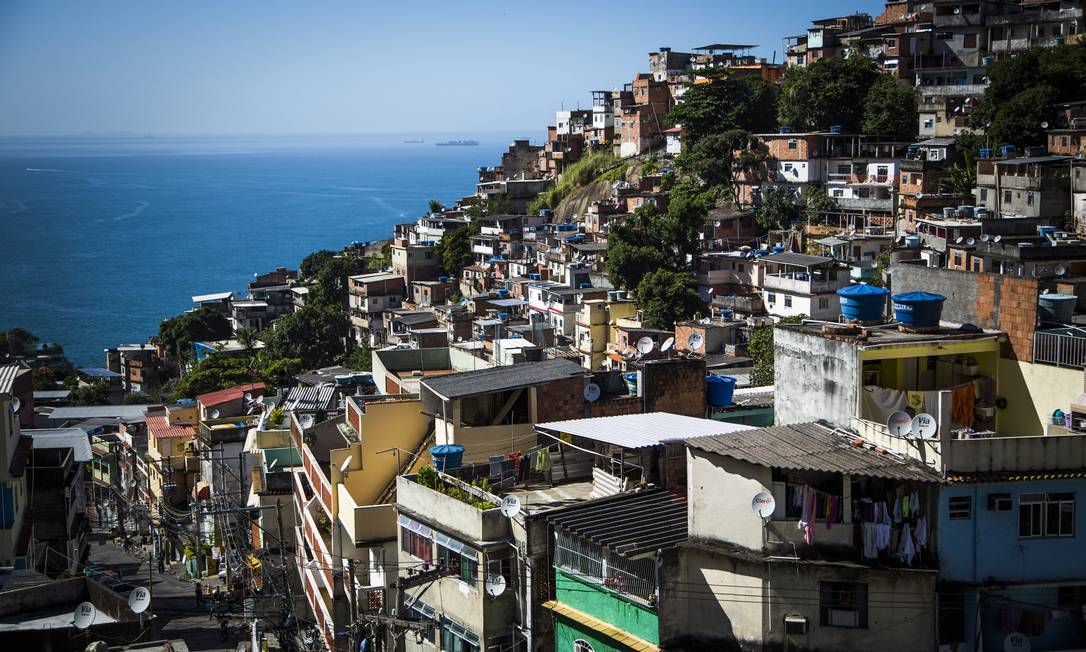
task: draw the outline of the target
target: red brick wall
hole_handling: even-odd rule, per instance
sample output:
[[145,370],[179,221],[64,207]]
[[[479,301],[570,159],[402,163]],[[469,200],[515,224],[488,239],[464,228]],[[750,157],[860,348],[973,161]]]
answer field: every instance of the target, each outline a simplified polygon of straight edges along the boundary
[[705,417],[706,405],[705,362],[701,359],[676,359],[656,361],[644,365],[643,376],[646,412],[664,412],[697,417]]
[[580,377],[571,377],[542,385],[537,388],[537,404],[538,420],[542,422],[584,418],[586,416],[583,393],[584,389],[584,380]]

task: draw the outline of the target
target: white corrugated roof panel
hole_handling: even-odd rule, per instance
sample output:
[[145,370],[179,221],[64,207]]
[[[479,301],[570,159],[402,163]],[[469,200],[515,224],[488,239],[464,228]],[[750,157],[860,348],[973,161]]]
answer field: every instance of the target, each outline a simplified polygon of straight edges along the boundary
[[[750,426],[660,412],[580,419],[537,424],[537,428],[543,431],[572,435],[628,448],[638,448],[658,445],[664,443],[684,440],[688,438],[715,435],[723,435],[734,432],[755,429]],[[544,412],[547,406],[540,406]]]
[[194,303],[202,303],[207,302],[220,301],[232,298],[234,292],[221,292],[217,293],[191,296]]

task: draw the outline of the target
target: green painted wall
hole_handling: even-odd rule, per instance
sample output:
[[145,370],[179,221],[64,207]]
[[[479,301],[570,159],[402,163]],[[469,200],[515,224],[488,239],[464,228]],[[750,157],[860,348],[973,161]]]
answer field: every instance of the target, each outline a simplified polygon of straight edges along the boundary
[[629,648],[609,638],[603,636],[594,631],[564,617],[557,614],[555,615],[554,646],[555,652],[574,652],[574,642],[579,639],[590,643],[594,652],[631,652]]
[[[597,585],[583,581],[571,574],[555,569],[556,597],[559,602],[626,631],[637,637],[655,644],[659,644],[659,619],[656,610],[635,603]],[[577,635],[569,639],[569,647],[563,647],[559,643],[559,631],[556,626],[556,652],[572,649],[572,641],[576,638],[588,638]],[[626,650],[624,646],[615,647],[616,643],[612,641],[603,649],[612,650]],[[556,618],[556,622],[566,619]],[[601,649],[596,647],[597,652]]]

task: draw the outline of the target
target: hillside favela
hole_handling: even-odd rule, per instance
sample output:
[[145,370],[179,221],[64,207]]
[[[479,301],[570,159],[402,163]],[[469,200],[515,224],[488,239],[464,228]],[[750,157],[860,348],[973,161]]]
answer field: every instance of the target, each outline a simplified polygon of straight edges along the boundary
[[55,3],[8,2],[0,12],[0,274],[0,644],[13,651],[642,652],[747,651],[1026,652],[1086,650],[1086,454],[1086,28],[1081,0],[918,0],[531,6],[483,4],[370,7],[347,3]]

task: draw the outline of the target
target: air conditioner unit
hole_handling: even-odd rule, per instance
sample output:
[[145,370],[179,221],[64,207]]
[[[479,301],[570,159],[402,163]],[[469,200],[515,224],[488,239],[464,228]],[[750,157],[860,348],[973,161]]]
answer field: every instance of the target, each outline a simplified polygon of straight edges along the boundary
[[784,627],[786,635],[806,635],[808,632],[808,618],[801,616],[789,615],[784,617]]
[[854,628],[859,626],[859,613],[854,610],[845,610],[831,609],[829,612],[829,625],[836,627],[847,627]]

